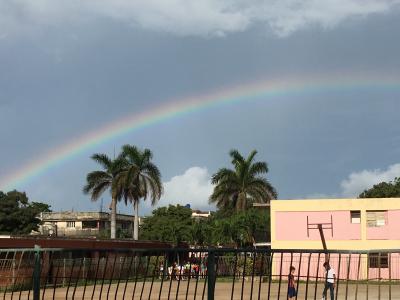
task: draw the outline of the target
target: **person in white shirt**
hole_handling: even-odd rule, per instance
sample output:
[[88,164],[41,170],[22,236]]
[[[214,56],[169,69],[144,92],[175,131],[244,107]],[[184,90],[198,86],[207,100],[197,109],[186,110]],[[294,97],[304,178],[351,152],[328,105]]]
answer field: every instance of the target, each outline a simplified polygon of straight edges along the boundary
[[334,294],[335,284],[336,274],[334,269],[330,266],[328,262],[325,262],[323,265],[326,271],[326,278],[325,287],[323,293],[323,299],[326,299],[327,297],[327,292],[328,288],[330,290],[330,294],[331,300],[334,300]]

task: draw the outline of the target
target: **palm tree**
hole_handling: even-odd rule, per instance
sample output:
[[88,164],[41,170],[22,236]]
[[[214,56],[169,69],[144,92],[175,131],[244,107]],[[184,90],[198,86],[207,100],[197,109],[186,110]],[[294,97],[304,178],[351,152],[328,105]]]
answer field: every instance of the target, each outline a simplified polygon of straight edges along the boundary
[[233,169],[223,168],[219,169],[212,177],[212,184],[216,186],[209,200],[210,203],[215,203],[218,208],[234,208],[238,211],[247,209],[253,203],[264,203],[277,198],[277,193],[275,189],[263,175],[268,172],[267,162],[254,162],[254,158],[258,151],[253,150],[246,159],[236,150],[231,150],[230,155],[232,159]]
[[103,170],[94,171],[87,174],[87,182],[82,191],[86,194],[91,194],[91,200],[96,201],[106,190],[110,190],[111,195],[112,199],[111,204],[111,239],[116,239],[116,209],[117,201],[121,199],[121,195],[122,191],[118,185],[118,177],[122,169],[123,164],[122,163],[123,161],[119,158],[113,160],[109,158],[106,154],[94,154],[91,158],[96,162],[101,165]]
[[160,172],[156,165],[152,163],[152,152],[148,149],[141,150],[132,145],[123,145],[121,156],[124,158],[125,167],[121,175],[120,181],[123,185],[123,196],[126,202],[129,201],[133,204],[134,210],[134,235],[133,233],[134,240],[138,240],[139,216],[139,203],[141,199],[145,200],[150,197],[151,205],[155,205],[162,195],[163,189]]

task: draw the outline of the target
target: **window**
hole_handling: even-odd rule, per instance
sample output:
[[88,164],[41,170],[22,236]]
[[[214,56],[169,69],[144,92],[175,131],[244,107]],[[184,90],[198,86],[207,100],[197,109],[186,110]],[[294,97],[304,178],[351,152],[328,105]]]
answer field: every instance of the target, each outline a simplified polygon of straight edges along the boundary
[[70,228],[74,228],[75,226],[75,221],[67,221],[67,227]]
[[129,229],[130,225],[130,223],[128,222],[122,222],[121,224],[121,228],[124,229]]
[[387,211],[367,211],[367,226],[370,227],[378,227],[385,226],[387,222],[386,223],[386,219]]
[[370,253],[369,256],[369,267],[372,268],[388,268],[389,263],[388,258],[388,253]]
[[97,221],[82,221],[82,229],[96,229],[97,227]]
[[358,209],[358,211],[351,211],[350,213],[351,219],[351,223],[354,224],[360,224],[361,220],[361,213]]

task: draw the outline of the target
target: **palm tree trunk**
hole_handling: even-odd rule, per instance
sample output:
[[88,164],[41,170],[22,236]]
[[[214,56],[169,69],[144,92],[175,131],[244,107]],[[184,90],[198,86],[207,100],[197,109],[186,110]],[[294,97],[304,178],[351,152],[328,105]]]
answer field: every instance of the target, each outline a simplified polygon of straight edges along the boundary
[[115,239],[116,237],[116,200],[117,199],[113,198],[111,204],[111,235],[111,239]]
[[139,221],[139,202],[140,201],[136,200],[133,202],[134,208],[134,229],[133,236],[134,240],[138,240]]
[[237,211],[242,211],[246,210],[246,194],[244,192],[240,192],[238,196],[236,207]]

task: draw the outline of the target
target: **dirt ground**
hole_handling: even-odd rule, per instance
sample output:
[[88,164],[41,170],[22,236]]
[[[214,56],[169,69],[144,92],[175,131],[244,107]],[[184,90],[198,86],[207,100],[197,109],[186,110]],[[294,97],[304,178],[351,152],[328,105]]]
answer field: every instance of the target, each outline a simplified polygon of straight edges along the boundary
[[[188,287],[188,281],[172,282],[168,281],[164,282],[161,289],[161,282],[154,282],[151,288],[151,282],[138,282],[135,289],[135,283],[128,283],[125,290],[125,282],[120,284],[117,290],[117,284],[105,284],[101,288],[101,283],[95,286],[79,287],[74,291],[74,287],[68,288],[45,289],[43,297],[43,289],[40,296],[47,299],[65,299],[144,299],[148,300],[153,299],[199,299],[207,299],[207,286],[204,286],[204,281],[199,281],[196,289],[196,280],[191,280]],[[268,282],[263,282],[253,281],[253,292],[251,288],[252,284],[251,280],[246,281],[235,281],[234,286],[231,281],[227,282],[217,282],[215,290],[215,299],[220,300],[238,299],[287,299],[286,295],[287,287],[285,283],[281,284],[280,296],[278,297],[279,283],[272,283],[269,298],[268,297]],[[346,299],[350,300],[355,299],[362,300],[369,299],[373,300],[378,299],[389,299],[389,285],[383,285],[379,286],[370,284],[367,292],[367,285],[363,283],[358,285],[350,284],[346,287],[346,283],[339,283],[338,290],[338,299]],[[318,284],[315,298],[315,283],[309,283],[306,299],[306,283],[300,283],[298,295],[297,299],[302,300],[310,299],[321,299],[323,287],[323,284]],[[400,299],[400,285],[391,285],[391,299]],[[3,299],[19,299],[20,296],[19,292],[13,294],[7,293]],[[28,292],[23,292],[20,299],[33,299],[32,293],[28,296]],[[243,298],[241,297],[242,293],[242,284],[243,284]],[[231,298],[232,291],[233,286],[233,298]],[[132,298],[134,290],[136,292]]]

